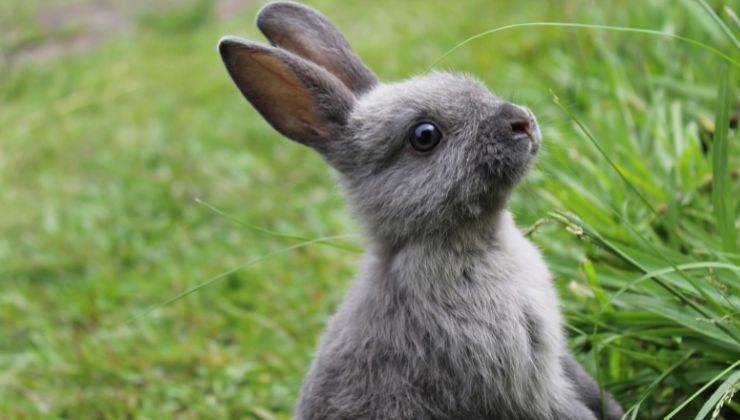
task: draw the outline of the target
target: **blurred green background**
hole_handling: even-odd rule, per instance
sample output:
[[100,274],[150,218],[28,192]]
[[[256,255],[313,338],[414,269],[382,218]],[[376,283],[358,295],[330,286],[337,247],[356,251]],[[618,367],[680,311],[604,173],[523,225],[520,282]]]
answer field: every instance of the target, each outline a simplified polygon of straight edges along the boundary
[[[0,9],[0,418],[157,418],[288,418],[321,330],[341,298],[362,254],[353,248],[313,244],[275,255],[269,254],[299,243],[304,239],[349,233],[342,243],[363,245],[330,170],[315,153],[279,137],[246,103],[226,75],[214,46],[221,35],[232,34],[262,40],[252,21],[262,1],[214,0],[107,1],[103,0],[3,0]],[[544,251],[559,287],[572,349],[587,368],[637,418],[660,418],[676,409],[675,418],[736,418],[740,405],[730,399],[740,380],[737,216],[739,162],[735,137],[737,66],[699,46],[651,35],[553,27],[526,27],[507,30],[473,41],[443,60],[436,68],[471,73],[506,99],[531,106],[543,127],[545,145],[537,166],[513,198],[512,208],[520,225]],[[440,1],[366,1],[306,0],[329,16],[382,80],[398,80],[423,72],[457,42],[500,25],[541,21],[579,22],[654,29],[695,39],[739,62],[737,2],[684,0]],[[215,281],[178,300],[162,304],[210,279]]]

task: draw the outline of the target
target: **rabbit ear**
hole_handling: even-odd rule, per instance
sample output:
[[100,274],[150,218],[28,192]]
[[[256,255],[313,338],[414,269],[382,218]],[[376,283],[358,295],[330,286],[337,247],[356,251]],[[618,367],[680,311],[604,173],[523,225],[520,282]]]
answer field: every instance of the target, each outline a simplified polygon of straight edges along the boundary
[[330,142],[345,124],[354,102],[354,95],[335,77],[324,69],[287,51],[234,37],[224,37],[219,43],[219,51],[229,74],[244,96],[277,131],[294,140],[324,152]]
[[347,41],[333,24],[314,9],[296,3],[283,1],[266,4],[257,15],[257,26],[273,45],[286,49],[323,67],[340,79],[346,86],[356,94],[364,93],[378,83],[376,76],[364,64],[351,48]]

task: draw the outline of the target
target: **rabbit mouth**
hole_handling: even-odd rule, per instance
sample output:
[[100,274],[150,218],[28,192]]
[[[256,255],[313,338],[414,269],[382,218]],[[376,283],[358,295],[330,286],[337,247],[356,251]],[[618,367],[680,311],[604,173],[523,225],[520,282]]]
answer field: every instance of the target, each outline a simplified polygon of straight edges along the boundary
[[533,119],[531,127],[520,133],[516,133],[511,136],[511,141],[518,142],[525,142],[527,150],[529,154],[534,155],[538,152],[541,142],[541,133],[539,127]]
[[531,155],[535,155],[538,151],[542,140],[541,132],[535,116],[529,108],[518,106],[516,106],[526,113],[526,118],[521,121],[515,122],[511,124],[512,133],[511,138],[512,141],[520,142],[522,141],[526,142],[528,151]]
[[532,121],[532,129],[530,130],[529,137],[531,144],[530,152],[534,155],[539,151],[540,146],[542,142],[542,134],[538,125],[536,119],[533,114],[531,115]]

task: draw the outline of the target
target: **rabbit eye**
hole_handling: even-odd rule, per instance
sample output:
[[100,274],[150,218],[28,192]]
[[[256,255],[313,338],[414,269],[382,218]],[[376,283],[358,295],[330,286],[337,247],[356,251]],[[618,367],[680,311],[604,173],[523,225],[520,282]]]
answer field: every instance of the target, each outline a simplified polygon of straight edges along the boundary
[[409,137],[409,141],[411,145],[416,151],[423,152],[427,152],[433,149],[440,141],[442,137],[442,133],[437,126],[430,122],[421,122],[412,128]]

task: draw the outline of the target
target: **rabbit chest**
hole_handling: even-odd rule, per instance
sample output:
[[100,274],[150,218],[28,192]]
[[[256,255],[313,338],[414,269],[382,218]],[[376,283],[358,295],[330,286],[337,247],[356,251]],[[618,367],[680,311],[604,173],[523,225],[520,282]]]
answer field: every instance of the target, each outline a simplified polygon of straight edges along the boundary
[[[378,411],[371,406],[379,401],[391,408],[395,405],[387,399],[398,398],[410,412],[428,412],[433,417],[458,413],[473,418],[495,413],[500,415],[547,403],[549,389],[559,381],[558,358],[564,345],[556,296],[547,270],[538,251],[513,228],[488,249],[462,253],[441,251],[431,256],[428,249],[408,250],[395,256],[392,261],[371,257],[330,325],[306,385],[332,388],[330,404],[351,405],[359,417],[364,410]],[[537,408],[543,413],[549,408],[544,406]]]

